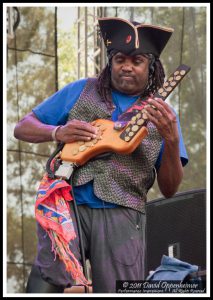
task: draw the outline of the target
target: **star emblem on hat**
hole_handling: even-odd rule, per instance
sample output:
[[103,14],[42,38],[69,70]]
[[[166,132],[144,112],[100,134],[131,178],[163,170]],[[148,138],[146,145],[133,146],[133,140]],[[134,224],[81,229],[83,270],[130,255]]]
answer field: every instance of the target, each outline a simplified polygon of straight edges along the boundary
[[106,45],[109,46],[112,42],[111,41],[107,39],[106,41]]
[[129,34],[126,38],[126,44],[129,44],[131,42],[132,38],[131,34],[130,36]]

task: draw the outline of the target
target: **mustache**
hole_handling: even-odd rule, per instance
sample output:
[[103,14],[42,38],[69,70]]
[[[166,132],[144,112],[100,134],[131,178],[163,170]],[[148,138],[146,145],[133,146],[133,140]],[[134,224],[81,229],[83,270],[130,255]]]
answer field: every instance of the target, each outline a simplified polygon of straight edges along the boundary
[[118,75],[121,77],[126,77],[135,78],[135,76],[134,75],[127,72],[123,72]]

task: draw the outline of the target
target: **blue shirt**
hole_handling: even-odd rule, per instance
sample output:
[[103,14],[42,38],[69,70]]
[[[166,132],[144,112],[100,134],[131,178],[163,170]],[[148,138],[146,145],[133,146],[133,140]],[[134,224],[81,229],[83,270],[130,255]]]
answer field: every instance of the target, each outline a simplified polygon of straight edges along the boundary
[[[68,117],[70,111],[78,99],[81,93],[85,86],[87,79],[82,79],[67,85],[63,88],[48,98],[46,99],[32,110],[38,119],[42,122],[46,124],[53,125],[62,125],[66,124]],[[100,199],[94,194],[93,187],[93,181],[89,182],[89,183],[73,188],[74,193],[77,205],[86,204],[93,208],[98,208],[103,207],[110,208],[117,207],[117,205],[109,202],[105,202]],[[112,114],[112,120],[116,121],[119,115],[125,111],[129,107],[137,100],[138,96],[131,96],[121,93],[117,91],[112,91],[112,97],[115,107],[116,107]],[[179,145],[180,151],[180,156],[183,166],[188,162],[188,158],[185,146],[183,140],[180,125],[178,119],[178,127],[180,139]],[[160,168],[160,164],[164,147],[163,143],[159,155],[155,165],[156,169]]]

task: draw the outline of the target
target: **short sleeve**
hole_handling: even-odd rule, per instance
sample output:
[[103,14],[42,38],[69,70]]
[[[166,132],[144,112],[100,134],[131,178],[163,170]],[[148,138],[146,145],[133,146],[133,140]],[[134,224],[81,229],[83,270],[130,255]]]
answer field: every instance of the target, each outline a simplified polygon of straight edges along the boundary
[[87,79],[82,79],[69,84],[51,96],[46,99],[32,110],[38,119],[43,123],[51,125],[63,125],[66,123],[69,113],[69,112],[74,105],[78,99],[86,83]]

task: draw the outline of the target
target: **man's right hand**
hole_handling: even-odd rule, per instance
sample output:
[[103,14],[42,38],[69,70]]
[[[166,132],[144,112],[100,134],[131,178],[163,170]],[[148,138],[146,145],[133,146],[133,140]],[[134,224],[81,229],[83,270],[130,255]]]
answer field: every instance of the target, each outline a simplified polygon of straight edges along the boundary
[[77,141],[88,141],[92,139],[96,138],[97,130],[94,126],[91,125],[91,124],[84,121],[77,120],[73,119],[75,120],[68,121],[64,126],[62,126],[57,130],[56,135],[56,139],[59,141],[66,143]]

